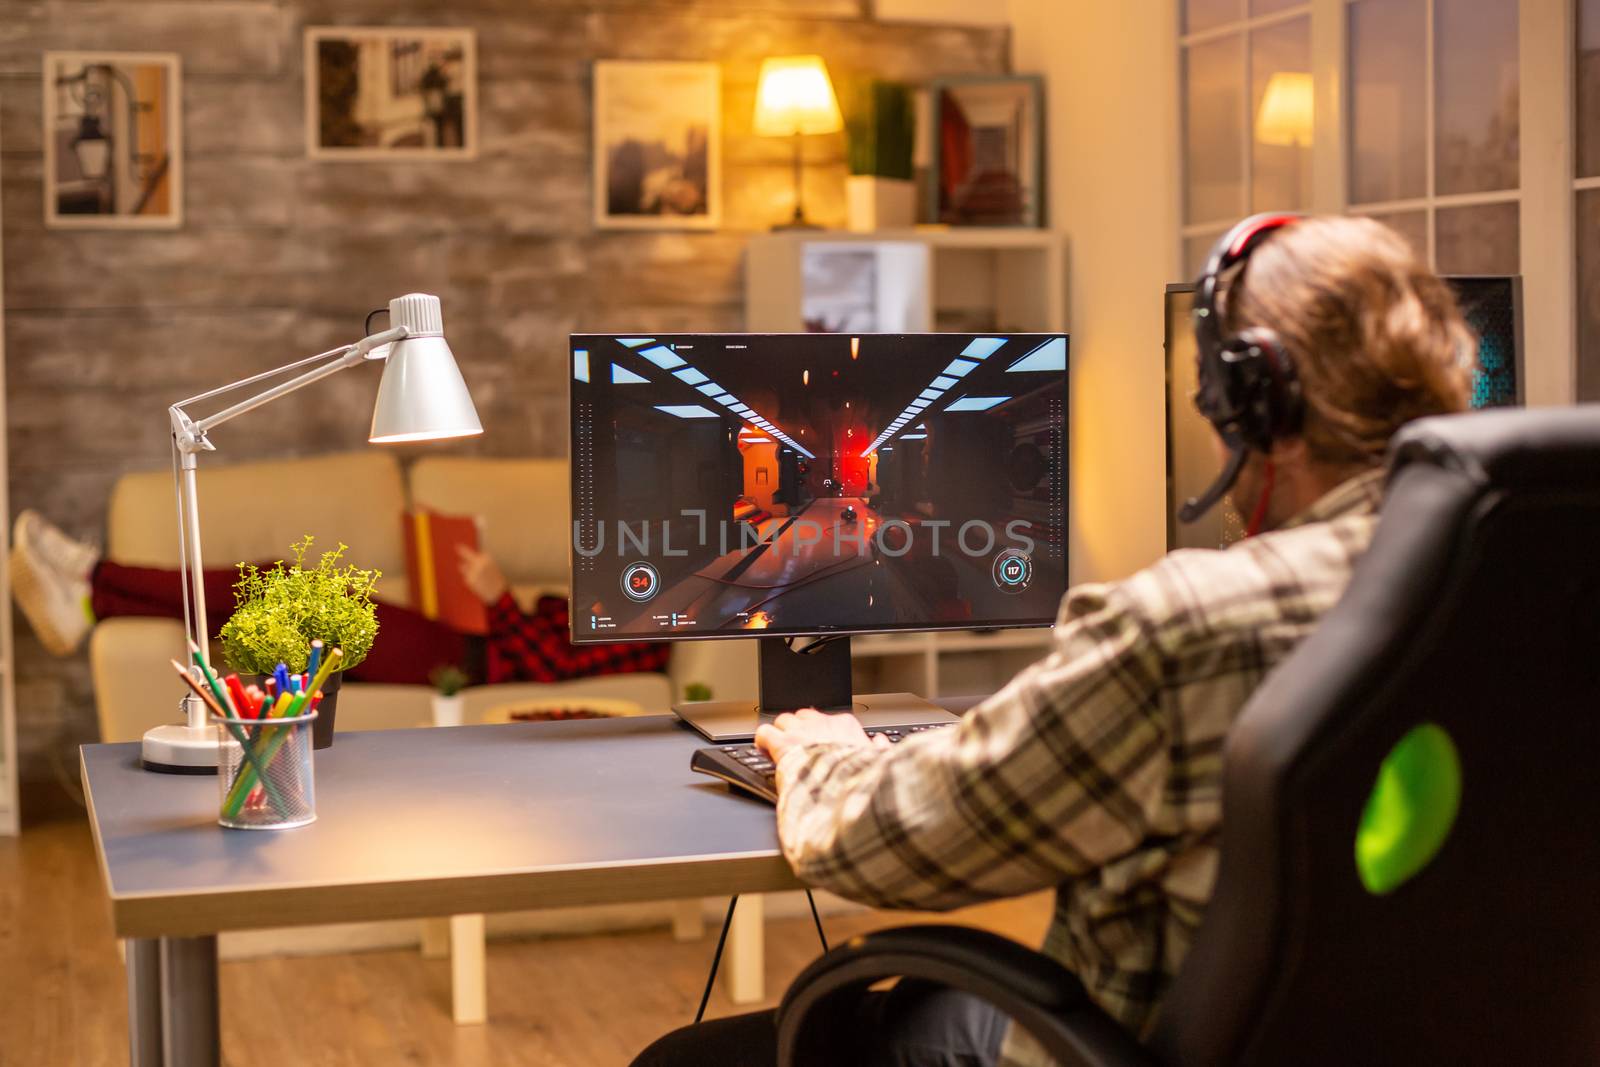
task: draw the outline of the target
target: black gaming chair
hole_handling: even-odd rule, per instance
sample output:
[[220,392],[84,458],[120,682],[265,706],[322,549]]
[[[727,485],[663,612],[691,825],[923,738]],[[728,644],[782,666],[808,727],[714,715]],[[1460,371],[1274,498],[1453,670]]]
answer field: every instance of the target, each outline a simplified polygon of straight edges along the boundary
[[[1221,864],[1213,900],[1150,1041],[1141,1047],[1087,1001],[1071,974],[1044,957],[993,935],[944,927],[903,928],[861,938],[820,958],[791,985],[780,1010],[780,1057],[785,1067],[828,1063],[829,1016],[870,982],[894,975],[927,977],[987,998],[1019,1020],[1063,1065],[1571,1065],[1600,1063],[1600,406],[1559,410],[1501,411],[1419,421],[1398,438],[1380,527],[1346,594],[1311,637],[1260,687],[1231,731],[1226,754]],[[1374,892],[1358,874],[1355,842],[1380,770],[1399,741],[1430,722],[1443,730],[1457,755],[1459,804],[1452,828],[1433,857],[1396,886],[1379,878]]]

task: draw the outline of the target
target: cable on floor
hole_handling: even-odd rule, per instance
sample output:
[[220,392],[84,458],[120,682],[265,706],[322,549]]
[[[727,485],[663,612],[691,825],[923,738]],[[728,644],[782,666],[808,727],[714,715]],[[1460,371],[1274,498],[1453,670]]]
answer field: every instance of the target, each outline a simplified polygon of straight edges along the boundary
[[737,894],[731,897],[727,912],[721,930],[704,991],[693,1022],[697,1024],[701,1022],[709,1000],[737,902],[739,898]]
[[805,892],[821,945],[824,952],[829,951],[829,945],[821,923],[816,903],[810,889],[806,889]]

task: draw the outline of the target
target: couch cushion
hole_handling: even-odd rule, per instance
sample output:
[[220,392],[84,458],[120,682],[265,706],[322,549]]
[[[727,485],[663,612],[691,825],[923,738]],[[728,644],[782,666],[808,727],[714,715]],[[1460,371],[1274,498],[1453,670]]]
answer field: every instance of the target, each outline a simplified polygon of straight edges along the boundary
[[482,519],[483,547],[496,559],[510,583],[566,591],[569,581],[570,508],[568,466],[565,460],[541,459],[495,459],[460,457],[428,457],[419,460],[410,471],[412,506],[453,515],[473,516]]
[[[292,544],[308,533],[315,535],[317,551],[347,543],[349,562],[384,572],[379,591],[384,599],[402,602],[406,599],[405,562],[401,523],[405,502],[399,463],[392,453],[376,449],[302,459],[231,465],[213,463],[201,456],[198,473],[202,555],[207,568],[227,568],[240,561],[269,561],[283,558]],[[180,559],[172,472],[168,469],[124,475],[114,486],[110,503],[106,544],[108,557],[129,565],[176,568]],[[264,506],[269,501],[294,501],[296,507]]]

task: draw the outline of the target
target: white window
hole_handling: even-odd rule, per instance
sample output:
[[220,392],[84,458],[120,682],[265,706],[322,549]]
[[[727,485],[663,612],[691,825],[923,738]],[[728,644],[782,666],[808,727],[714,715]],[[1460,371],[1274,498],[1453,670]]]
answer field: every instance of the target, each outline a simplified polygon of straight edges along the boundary
[[1354,0],[1346,5],[1347,68],[1349,89],[1346,146],[1348,210],[1382,219],[1408,237],[1438,271],[1449,274],[1516,274],[1519,268],[1520,208],[1518,6],[1516,0]]
[[1311,207],[1313,118],[1311,60],[1311,4],[1297,0],[1181,0],[1182,32],[1181,44],[1183,147],[1183,229],[1185,270],[1193,274],[1216,237],[1241,217],[1263,210],[1305,210]]
[[[1352,212],[1378,217],[1409,238],[1441,274],[1522,274],[1527,394],[1532,404],[1600,401],[1600,0],[1197,0],[1173,0],[1182,19],[1177,51],[1180,64],[1182,263],[1191,275],[1216,235],[1234,220],[1254,210],[1305,208],[1318,213]],[[1309,146],[1281,149],[1267,89],[1274,73],[1310,70],[1315,111],[1301,126],[1312,130]]]

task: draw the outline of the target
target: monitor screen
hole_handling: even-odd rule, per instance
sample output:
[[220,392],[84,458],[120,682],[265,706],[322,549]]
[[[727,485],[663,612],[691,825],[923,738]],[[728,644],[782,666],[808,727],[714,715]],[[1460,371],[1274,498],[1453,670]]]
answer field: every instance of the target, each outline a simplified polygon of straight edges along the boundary
[[572,335],[572,629],[575,642],[1035,626],[1052,624],[1066,581],[1066,420],[1068,344],[1065,335],[721,335],[642,336]]
[[[1244,521],[1226,500],[1191,525],[1178,523],[1177,514],[1185,500],[1202,494],[1219,472],[1222,459],[1214,433],[1192,402],[1197,385],[1196,352],[1191,321],[1194,287],[1186,283],[1167,286],[1165,306],[1168,548],[1218,548],[1243,538]],[[1515,276],[1450,277],[1444,279],[1455,291],[1463,313],[1479,342],[1471,403],[1474,408],[1521,405],[1523,393],[1520,278]]]

